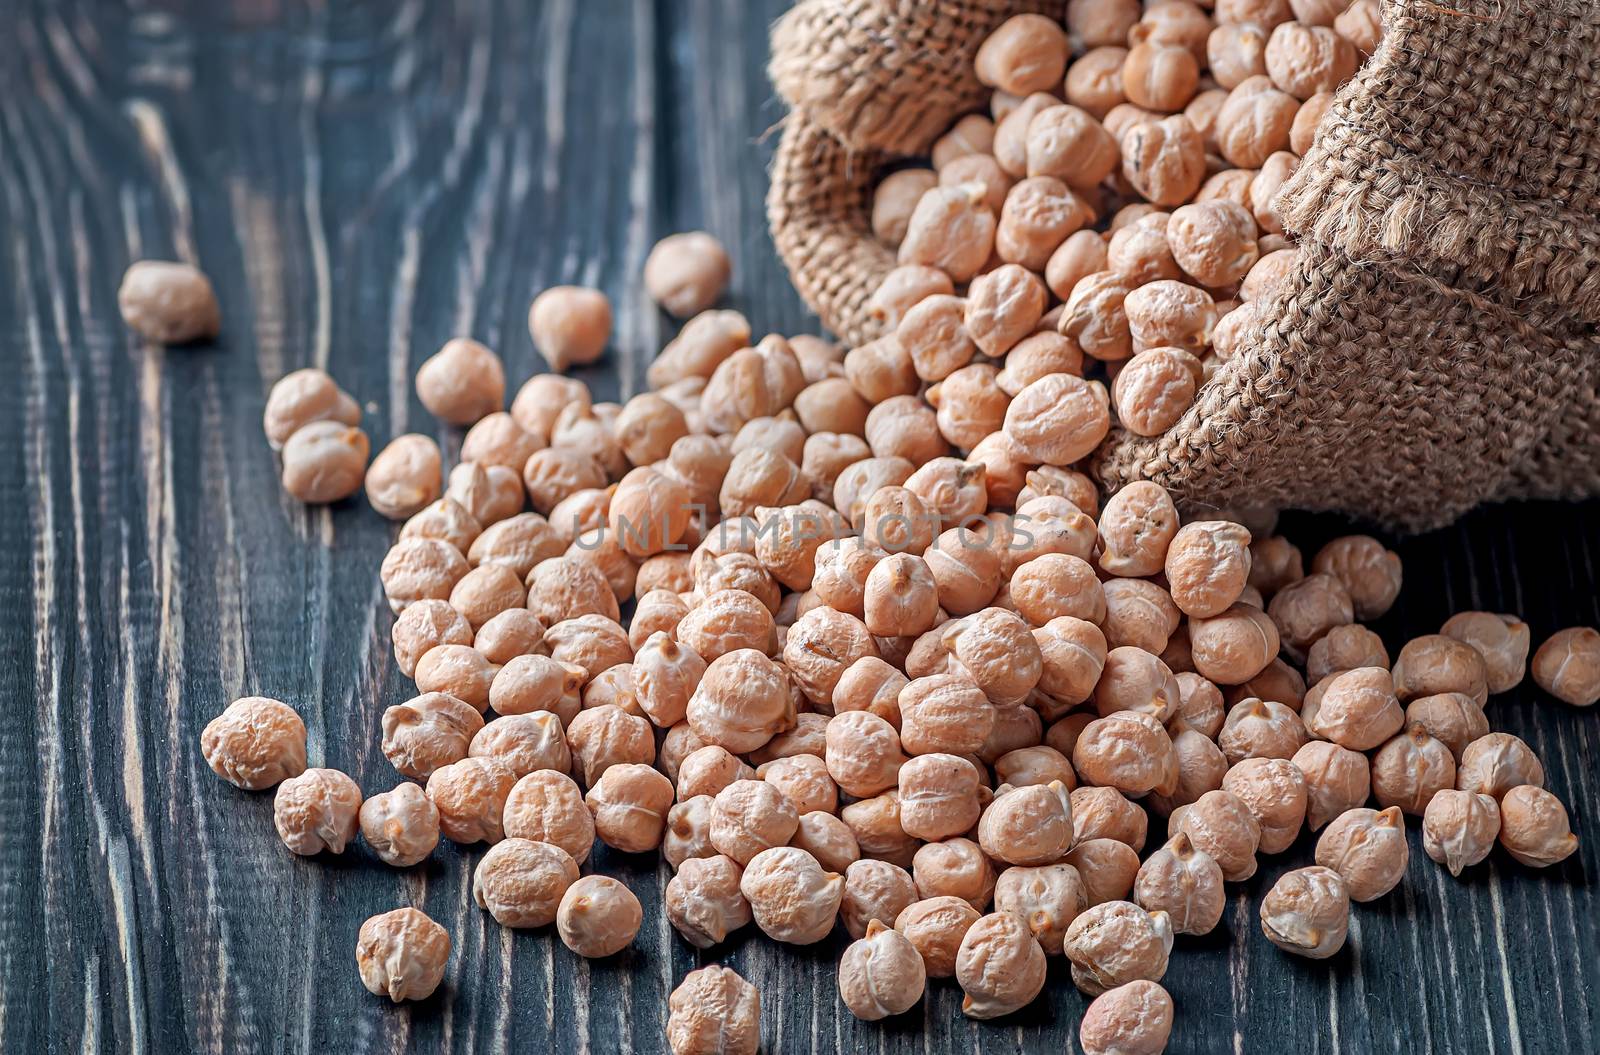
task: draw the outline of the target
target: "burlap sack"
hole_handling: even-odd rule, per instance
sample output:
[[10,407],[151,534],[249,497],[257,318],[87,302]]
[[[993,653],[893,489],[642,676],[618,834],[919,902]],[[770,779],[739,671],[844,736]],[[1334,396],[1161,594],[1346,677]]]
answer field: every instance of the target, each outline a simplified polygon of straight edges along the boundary
[[[1329,110],[1315,146],[1283,192],[1279,208],[1302,245],[1300,267],[1268,303],[1246,352],[1227,362],[1178,425],[1152,440],[1114,433],[1094,458],[1095,471],[1110,490],[1132,479],[1155,479],[1191,509],[1246,503],[1338,510],[1413,530],[1445,523],[1485,499],[1600,495],[1600,75],[1600,2],[1581,0],[1384,0],[1384,43]],[[772,234],[800,292],[840,337],[855,344],[881,334],[864,303],[894,259],[869,233],[870,194],[878,170],[891,156],[921,153],[959,115],[980,105],[986,94],[970,71],[981,38],[1010,15],[1024,10],[1060,14],[1064,5],[996,0],[927,4],[890,0],[804,0],[775,27],[771,76],[794,108],[776,158],[768,204]]]

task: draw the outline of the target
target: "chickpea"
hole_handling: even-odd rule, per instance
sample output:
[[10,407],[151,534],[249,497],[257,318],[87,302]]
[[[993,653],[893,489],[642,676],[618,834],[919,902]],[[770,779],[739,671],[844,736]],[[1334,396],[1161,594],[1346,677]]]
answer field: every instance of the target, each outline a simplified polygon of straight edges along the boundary
[[978,844],[967,838],[948,838],[943,841],[926,843],[917,849],[912,861],[912,872],[918,897],[925,899],[941,896],[961,897],[980,912],[989,904],[995,888],[996,876],[993,866]]
[[1084,887],[1087,905],[1092,906],[1125,899],[1129,896],[1140,865],[1138,854],[1125,843],[1113,839],[1099,838],[1078,841],[1066,855],[1064,861],[1079,873]]
[[1132,900],[1147,912],[1166,912],[1175,933],[1201,935],[1210,933],[1220,921],[1227,900],[1222,872],[1216,861],[1208,854],[1196,848],[1188,835],[1180,831],[1140,866],[1133,885]]
[[497,843],[483,857],[474,873],[472,887],[474,901],[504,927],[532,928],[545,926],[555,921],[562,898],[579,877],[578,866],[565,851],[550,844],[517,838],[511,838]]
[[1222,789],[1235,795],[1248,807],[1258,824],[1260,852],[1271,854],[1284,852],[1292,845],[1304,822],[1308,806],[1308,787],[1304,774],[1292,761],[1281,758],[1245,758],[1234,764],[1222,781]]
[[1091,623],[1068,616],[1052,620],[1032,633],[1041,651],[1041,673],[1038,689],[1053,699],[1069,705],[1075,705],[1089,699],[1104,668],[1108,653],[1103,633]]
[[418,660],[414,676],[417,688],[424,693],[435,692],[447,693],[469,704],[481,712],[487,708],[490,688],[499,669],[473,647],[447,644],[433,647]]
[[711,307],[722,293],[731,276],[731,266],[726,250],[714,236],[702,231],[693,231],[669,235],[657,242],[646,259],[643,271],[643,280],[647,295],[671,315],[681,318],[695,316]]
[[[130,265],[123,275],[117,296],[120,313],[126,325],[144,338],[162,344],[177,345],[216,337],[220,330],[220,309],[213,287],[205,274],[189,264],[155,260],[139,260]],[[1065,48],[1065,36],[1057,25],[1056,32]]]
[[[542,622],[532,613],[523,608],[513,608],[492,617],[484,623],[473,639],[473,646],[493,664],[502,665],[516,658],[539,653],[544,647],[544,628]],[[491,699],[494,693],[491,682]]]
[[1067,238],[1094,220],[1094,208],[1064,181],[1043,175],[1029,177],[1020,181],[1008,191],[997,225],[994,244],[996,255],[1004,262],[1021,265],[1032,272],[1043,272],[1053,254]]
[[667,812],[674,801],[673,783],[646,763],[619,762],[606,767],[598,779],[592,781],[585,802],[593,816],[596,834],[607,845],[626,853],[643,853],[659,848],[665,831]]
[[1487,699],[1487,666],[1481,654],[1472,646],[1443,635],[1426,635],[1409,641],[1396,656],[1393,667],[1393,680],[1397,696],[1403,701],[1446,692],[1460,692],[1471,697],[1481,706]]
[[682,862],[675,876],[668,882],[665,893],[666,912],[670,923],[686,941],[697,948],[706,949],[721,943],[731,933],[751,922],[751,909],[738,887],[743,873],[741,867],[729,858],[718,855],[702,859],[689,859]]
[[558,531],[566,531],[574,536],[591,525],[585,523],[580,527],[571,516],[562,516],[561,502],[580,491],[605,488],[608,475],[601,463],[584,450],[573,448],[553,448],[536,451],[523,467],[523,481],[534,509],[548,518]]
[[1473,741],[1463,750],[1457,770],[1456,787],[1461,790],[1482,793],[1499,799],[1512,788],[1521,785],[1543,786],[1545,776],[1543,766],[1532,750],[1519,738],[1507,733],[1494,732]]
[[[1293,153],[1304,158],[1314,144],[1318,128],[1323,117],[1333,102],[1333,92],[1318,92],[1302,103],[1292,123],[1290,137],[1290,148]],[[1356,0],[1360,4],[1364,0]]]
[[[672,806],[669,810],[661,847],[662,855],[673,868],[680,869],[689,861],[720,856],[710,841],[710,829],[713,800],[711,796],[701,794]],[[737,874],[733,885],[737,889]]]
[[1177,761],[1170,738],[1158,720],[1147,714],[1129,711],[1119,711],[1089,723],[1080,734],[1071,756],[1074,768],[1084,782],[1113,788],[1131,797],[1139,797],[1151,791],[1163,791],[1175,787],[1177,779]]
[[1314,684],[1334,674],[1361,667],[1379,667],[1387,669],[1390,664],[1389,656],[1380,637],[1370,630],[1357,624],[1348,624],[1331,628],[1308,649],[1306,664],[1307,680]]
[[1573,706],[1588,707],[1600,700],[1600,632],[1588,627],[1573,627],[1557,632],[1543,643],[1534,656],[1531,669],[1536,684],[1547,693]]
[[1105,594],[1091,566],[1084,560],[1065,554],[1050,553],[1041,555],[1018,568],[1010,580],[1010,602],[1025,619],[1037,626],[1059,617],[1073,617],[1098,624],[1105,619]]
[[588,615],[598,615],[614,621],[620,612],[615,594],[601,569],[591,560],[578,556],[562,556],[542,561],[534,566],[527,578],[529,610],[549,626],[553,627],[564,621]]
[[460,458],[463,463],[470,462],[486,467],[493,466],[508,468],[519,473],[529,457],[544,444],[544,438],[529,433],[506,411],[496,411],[483,417],[468,430],[461,444]]
[[1174,47],[1158,41],[1147,41],[1134,44],[1122,65],[1122,87],[1129,102],[1153,111],[1170,112],[1181,110],[1195,93],[1199,78],[1199,66],[1194,54],[1184,47]]
[[1282,703],[1247,697],[1229,711],[1217,741],[1232,765],[1248,758],[1289,759],[1309,738],[1307,730],[1297,713]]
[[1192,355],[1178,348],[1155,348],[1140,352],[1126,362],[1118,373],[1113,388],[1113,399],[1119,422],[1129,431],[1142,436],[1159,435],[1178,422],[1193,402],[1200,363]]
[[1075,844],[1098,839],[1108,839],[1126,844],[1136,851],[1142,850],[1146,838],[1148,821],[1144,811],[1113,788],[1084,786],[1071,791],[1070,801],[1074,824]]
[[786,943],[804,945],[821,941],[831,931],[840,906],[845,881],[841,875],[825,871],[809,853],[792,847],[778,846],[760,852],[748,861],[740,882],[741,893],[749,901],[756,925],[772,939]]
[[438,446],[431,438],[413,433],[397,437],[377,455],[365,473],[365,491],[374,509],[389,519],[406,519],[439,498],[442,489],[441,458]]
[[1217,745],[1202,733],[1190,728],[1183,728],[1173,734],[1173,749],[1177,760],[1178,776],[1175,789],[1168,793],[1152,795],[1149,804],[1159,812],[1168,813],[1194,802],[1207,792],[1220,789],[1229,767],[1226,757]]
[[1459,876],[1462,870],[1480,862],[1488,856],[1498,838],[1501,826],[1500,806],[1491,795],[1447,789],[1435,794],[1424,813],[1422,830],[1424,850],[1431,859],[1447,866],[1453,876]]
[[[1199,132],[1182,113],[1134,124],[1121,134],[1122,175],[1148,202],[1164,206],[1179,206],[1193,197],[1206,174],[1205,147]],[[1161,49],[1161,60],[1178,66],[1183,63],[1177,49]],[[1220,127],[1222,114],[1227,112],[1226,104],[1218,118]],[[1106,120],[1109,128],[1111,118],[1109,114]]]
[[1019,14],[1008,19],[984,39],[974,58],[974,70],[980,83],[1017,95],[1047,91],[1059,84],[1066,69],[1070,48],[1066,34],[1059,22],[1038,14]]
[[867,575],[863,591],[863,611],[866,629],[874,635],[888,637],[910,636],[926,631],[934,625],[938,614],[938,587],[927,564],[921,557],[908,553],[896,553],[879,560]]
[[632,942],[642,922],[642,908],[636,896],[622,883],[608,876],[591,875],[578,879],[569,886],[559,902],[555,920],[562,942],[575,953],[586,958],[600,958],[616,954]]
[[531,772],[519,778],[506,797],[502,812],[502,826],[507,838],[524,839],[553,845],[566,852],[577,864],[582,865],[589,858],[596,835],[594,819],[576,783],[563,772],[548,769]]
[[1056,178],[1080,193],[1090,193],[1117,168],[1120,160],[1116,141],[1092,114],[1074,105],[1057,105],[1043,108],[1029,121],[1026,132],[1027,173],[1029,177],[1044,176]]
[[506,799],[517,778],[511,767],[499,759],[490,757],[468,757],[435,769],[427,779],[426,791],[439,813],[441,833],[448,839],[466,845],[482,841],[497,843],[503,839],[503,810]]
[[1350,900],[1345,882],[1337,872],[1324,866],[1312,866],[1285,873],[1274,885],[1262,900],[1260,911],[1263,932],[1269,941],[1285,951],[1312,959],[1327,959],[1343,948],[1348,929]]
[[425,692],[412,700],[387,708],[382,717],[382,751],[401,774],[425,781],[438,769],[466,758],[472,738],[485,726],[480,712],[464,701],[444,692]]
[[[1049,784],[1054,781],[1060,781],[1071,790],[1076,786],[1076,777],[1066,756],[1057,749],[1037,743],[1006,751],[995,759],[994,766],[997,782],[1015,787]],[[1033,727],[1031,739],[1039,739],[1039,730]]]
[[515,715],[546,711],[556,714],[565,723],[570,723],[580,708],[579,693],[587,679],[587,670],[576,665],[536,654],[513,657],[495,674],[489,690],[489,703],[500,715]]
[[[1059,333],[1075,342],[1084,354],[1103,361],[1121,361],[1132,354],[1132,340],[1125,311],[1125,300],[1132,287],[1122,276],[1113,271],[1099,271],[1081,277],[1071,289],[1059,322]],[[1047,380],[1048,376],[1033,379],[1027,387]],[[1013,394],[1019,399],[1025,388]],[[1081,368],[1067,373],[1081,373]],[[1019,448],[1026,457],[1028,452]]]
[[1163,724],[1172,716],[1179,702],[1181,691],[1174,675],[1160,659],[1142,649],[1121,645],[1108,653],[1094,695],[1096,708],[1102,717],[1121,712],[1136,712],[1150,716]]
[[731,969],[713,965],[689,973],[669,998],[668,1041],[672,1055],[755,1055],[760,1045],[760,1000],[758,991]]
[[360,927],[356,952],[357,965],[363,983],[373,995],[387,996],[395,1003],[405,1000],[425,1000],[435,992],[443,978],[452,945],[446,929],[415,908],[405,907],[371,917]]
[[993,246],[996,224],[995,215],[984,205],[985,189],[981,183],[967,183],[952,187],[936,187],[923,194],[912,213],[905,235],[898,248],[898,258],[901,265],[918,264],[938,268],[946,273],[954,283],[968,282],[985,263]]
[[1241,168],[1256,169],[1263,165],[1272,154],[1289,148],[1291,131],[1299,106],[1294,96],[1277,89],[1267,76],[1250,76],[1234,87],[1215,117],[1215,136],[1218,148],[1228,162]]
[[1122,78],[1122,70],[1128,54],[1128,48],[1115,45],[1106,45],[1092,48],[1077,58],[1068,68],[1063,87],[1067,102],[1083,110],[1097,120],[1103,119],[1112,108],[1126,101]]
[[405,781],[390,791],[374,795],[361,804],[358,815],[360,832],[382,862],[395,867],[410,867],[426,859],[437,844],[440,836],[438,811],[419,785]]
[[282,450],[282,485],[291,496],[306,504],[329,504],[347,497],[362,487],[370,445],[367,436],[359,429],[337,421],[321,420],[304,425],[289,437]]
[[1566,809],[1553,794],[1536,785],[1528,784],[1510,788],[1499,801],[1500,819],[1499,842],[1519,863],[1536,868],[1548,867],[1565,859],[1577,849],[1579,840],[1571,831]]
[[304,368],[287,374],[274,384],[267,398],[263,416],[263,428],[271,448],[279,451],[290,437],[302,427],[316,421],[330,420],[350,426],[359,425],[361,418],[360,408],[351,397],[344,393],[326,372],[315,368]]
[[1351,623],[1354,618],[1353,601],[1341,581],[1328,573],[1314,573],[1279,590],[1270,601],[1267,612],[1279,630],[1284,651],[1294,659],[1304,657],[1308,648],[1333,628]]
[[281,840],[294,854],[312,856],[325,850],[331,853],[341,853],[358,832],[358,815],[361,805],[361,790],[350,777],[338,770],[311,768],[283,780],[278,786],[274,801],[274,823]]
[[900,740],[908,754],[920,755],[940,752],[959,755],[971,755],[980,751],[994,723],[995,707],[980,687],[964,674],[937,674],[910,681],[899,695],[898,705],[901,716]]
[[964,993],[962,1010],[968,1017],[980,1020],[999,1017],[1020,1009],[1033,1001],[1043,988],[1046,975],[1046,961],[1043,949],[1020,917],[1008,912],[998,912],[978,918],[969,926],[961,940],[955,964],[955,975]]
[[1266,47],[1265,60],[1268,73],[1278,88],[1299,100],[1308,99],[1319,92],[1334,91],[1355,72],[1358,62],[1356,48],[1331,28],[1291,21],[1275,27]]
[[400,614],[410,605],[423,600],[447,600],[454,587],[469,571],[467,562],[458,549],[447,542],[435,538],[402,537],[387,553],[382,563],[380,575],[391,610]]
[[505,716],[488,723],[474,735],[469,748],[469,756],[494,757],[508,764],[519,777],[536,770],[551,769],[565,773],[571,769],[571,757],[560,720],[556,714],[541,711],[527,714]]
[[756,771],[721,746],[708,745],[697,749],[684,758],[679,767],[677,779],[677,797],[680,802],[702,795],[714,796],[736,780],[752,780]]
[[795,725],[795,703],[785,671],[756,649],[740,648],[718,655],[707,667],[685,708],[689,724],[705,742],[718,744],[734,752],[748,752],[760,747],[778,733]]
[[566,547],[547,521],[539,514],[529,512],[515,515],[492,524],[475,537],[470,544],[467,555],[470,565],[500,564],[512,569],[520,579],[526,580],[534,566],[548,559],[562,555]]
[[1441,634],[1477,649],[1485,661],[1488,691],[1493,694],[1508,691],[1522,681],[1526,669],[1531,633],[1525,623],[1513,616],[1470,611],[1455,614],[1441,627]]
[[1421,816],[1430,800],[1438,791],[1453,788],[1456,782],[1456,761],[1450,749],[1419,725],[1412,725],[1389,741],[1372,757],[1371,778],[1373,795],[1382,807],[1396,806],[1413,815]]
[[915,946],[902,934],[874,918],[869,924],[864,936],[846,949],[840,961],[838,979],[841,998],[853,1014],[867,1022],[906,1012],[922,997],[926,982],[926,973],[923,961]]
[[1399,808],[1391,807],[1380,812],[1362,808],[1353,808],[1341,815],[1329,825],[1317,842],[1314,856],[1317,864],[1334,870],[1344,880],[1350,899],[1359,902],[1372,901],[1388,893],[1403,879],[1409,859],[1404,820]]
[[930,153],[934,168],[941,172],[951,164],[968,156],[989,154],[992,149],[995,132],[994,120],[980,114],[969,114],[957,120],[950,130],[935,141]]
[[1125,298],[1124,307],[1135,351],[1141,351],[1161,347],[1175,347],[1183,350],[1198,351],[1208,343],[1218,314],[1210,294],[1199,288],[1177,281],[1158,281],[1146,284],[1133,291]]
[[521,608],[527,598],[521,580],[512,569],[500,564],[485,564],[469,571],[451,588],[450,605],[468,620],[470,626],[476,631],[494,617],[508,610]]
[[1202,795],[1195,803],[1171,815],[1171,834],[1185,833],[1198,850],[1211,856],[1219,864],[1226,882],[1243,882],[1256,872],[1256,854],[1260,839],[1259,825],[1247,804],[1228,790],[1215,790]]
[[1368,799],[1371,789],[1369,765],[1366,757],[1358,752],[1324,741],[1312,741],[1301,747],[1291,760],[1303,775],[1307,794],[1306,822],[1313,831],[1321,828],[1330,821],[1359,806]]
[[1023,457],[1056,465],[1068,465],[1088,455],[1107,434],[1110,425],[1109,400],[1104,386],[1069,374],[1050,374],[1030,384],[1017,395],[1006,412],[1004,430],[1006,437]]
[[451,425],[469,425],[502,408],[505,392],[504,372],[499,357],[484,345],[467,338],[455,338],[444,345],[441,350],[422,364],[416,375],[416,392],[424,406],[437,417]]
[[1080,1023],[1079,1044],[1086,1055],[1157,1055],[1165,1050],[1172,1026],[1173,1006],[1171,998],[1161,986],[1149,980],[1138,980],[1103,993],[1091,1002]]
[[1177,511],[1169,495],[1160,485],[1146,481],[1137,481],[1124,487],[1109,499],[1100,518],[1099,529],[1101,547],[1100,566],[1111,575],[1132,576],[1154,575],[1164,568],[1169,547],[1179,528]]
[[972,828],[978,821],[981,811],[978,794],[981,778],[978,769],[965,758],[953,754],[929,753],[912,758],[899,768],[898,783],[902,826],[907,834],[919,839],[935,841],[954,837]]
[[939,174],[929,168],[909,168],[895,171],[885,177],[874,190],[871,214],[871,227],[878,240],[891,247],[898,247],[905,235],[914,208],[922,194],[939,184]]
[[1073,825],[1070,796],[1065,784],[1055,781],[1048,785],[1036,785],[1006,790],[996,796],[983,813],[978,825],[978,840],[985,853],[998,860],[1017,865],[1039,865],[1056,863],[1072,845]]
[[1165,974],[1173,937],[1171,922],[1164,911],[1148,912],[1127,901],[1110,901],[1087,909],[1076,917],[1066,932],[1063,948],[1072,965],[1072,979],[1081,991],[1094,996],[1136,980],[1157,980]]
[[1180,672],[1175,675],[1179,690],[1177,707],[1169,719],[1169,728],[1175,733],[1182,729],[1193,729],[1208,738],[1214,738],[1220,730],[1225,719],[1222,693],[1213,682],[1195,672]]
[[812,499],[830,503],[838,477],[851,465],[870,457],[870,448],[862,437],[828,432],[819,432],[807,437],[800,464],[803,476],[809,481]]
[[247,790],[264,790],[306,772],[306,731],[303,721],[295,710],[279,700],[253,695],[235,700],[205,727],[201,736],[202,756],[217,775],[235,786]]
[[1111,237],[1105,251],[1106,267],[1124,277],[1132,287],[1158,280],[1173,280],[1181,278],[1182,272],[1174,259],[1168,236],[1169,213],[1157,211],[1146,215],[1118,229]]

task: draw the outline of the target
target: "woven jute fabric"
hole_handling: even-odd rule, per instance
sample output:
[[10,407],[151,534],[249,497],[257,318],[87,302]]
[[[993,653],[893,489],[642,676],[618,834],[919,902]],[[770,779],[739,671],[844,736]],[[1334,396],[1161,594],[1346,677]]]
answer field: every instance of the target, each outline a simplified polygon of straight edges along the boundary
[[[1298,267],[1264,304],[1243,351],[1225,363],[1178,425],[1148,440],[1114,432],[1092,461],[1108,490],[1134,479],[1155,479],[1191,510],[1246,503],[1338,510],[1410,530],[1444,524],[1485,499],[1600,495],[1600,5],[1589,0],[1384,0],[1384,42],[1329,109],[1314,147],[1279,197],[1280,212],[1302,246]],[[794,110],[777,153],[768,208],[774,239],[800,291],[841,338],[856,344],[882,334],[865,301],[895,261],[869,232],[871,186],[887,159],[925,151],[932,138],[984,98],[970,73],[971,56],[984,35],[1011,14],[1061,5],[966,1],[950,5],[834,0],[804,0],[774,31],[773,75]],[[927,92],[903,78],[933,75]]]

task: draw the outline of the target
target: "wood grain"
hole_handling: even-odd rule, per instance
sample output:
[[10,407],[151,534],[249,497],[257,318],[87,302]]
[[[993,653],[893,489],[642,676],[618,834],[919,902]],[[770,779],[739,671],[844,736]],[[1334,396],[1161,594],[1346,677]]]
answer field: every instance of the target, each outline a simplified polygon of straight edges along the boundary
[[[344,767],[370,792],[397,781],[376,743],[378,714],[412,692],[389,658],[387,613],[374,573],[393,529],[358,502],[309,511],[282,496],[258,423],[267,386],[298,365],[325,365],[363,402],[374,443],[413,429],[459,446],[414,400],[411,372],[448,337],[467,332],[500,350],[516,383],[537,369],[524,318],[533,292],[560,281],[600,285],[619,308],[615,354],[582,375],[604,399],[631,393],[671,327],[644,299],[635,277],[654,238],[702,226],[728,243],[738,276],[728,300],[767,332],[816,332],[773,255],[761,215],[771,128],[782,116],[763,75],[765,32],[779,1],[297,3],[267,0],[127,6],[94,0],[43,2],[18,10],[0,39],[0,507],[0,700],[0,1049],[6,1052],[661,1051],[667,993],[696,963],[728,962],[761,987],[770,1052],[1074,1050],[1083,999],[1055,963],[1046,997],[1014,1018],[981,1026],[963,1019],[955,986],[942,983],[903,1021],[867,1026],[842,1013],[832,979],[842,935],[811,949],[780,948],[747,932],[707,956],[676,940],[658,908],[665,875],[655,861],[600,851],[596,867],[624,876],[648,909],[636,947],[609,961],[582,963],[546,934],[505,932],[472,905],[468,877],[479,852],[443,846],[424,867],[392,872],[360,849],[340,859],[296,860],[276,842],[269,800],[214,780],[198,754],[198,731],[231,697],[259,691],[291,701],[307,717],[314,763]],[[1549,702],[1527,685],[1492,704],[1493,720],[1536,747],[1584,842],[1577,856],[1542,874],[1496,859],[1457,882],[1422,856],[1418,839],[1402,891],[1357,911],[1350,949],[1326,965],[1291,961],[1264,943],[1254,917],[1258,896],[1282,870],[1310,855],[1305,842],[1237,891],[1218,934],[1181,944],[1166,980],[1180,1007],[1173,1052],[1600,1052],[1599,792],[1597,716]],[[1442,533],[1402,542],[1408,587],[1380,628],[1392,648],[1464,606],[1521,612],[1539,637],[1569,623],[1600,623],[1600,506],[1491,508]],[[118,321],[114,294],[123,267],[140,255],[195,260],[214,278],[225,308],[225,333],[216,346],[165,350],[140,343]],[[360,920],[400,904],[418,904],[450,928],[456,949],[446,989],[419,1007],[391,1008],[359,987],[351,955]],[[1325,519],[1293,518],[1292,531],[1310,546],[1343,528]]]

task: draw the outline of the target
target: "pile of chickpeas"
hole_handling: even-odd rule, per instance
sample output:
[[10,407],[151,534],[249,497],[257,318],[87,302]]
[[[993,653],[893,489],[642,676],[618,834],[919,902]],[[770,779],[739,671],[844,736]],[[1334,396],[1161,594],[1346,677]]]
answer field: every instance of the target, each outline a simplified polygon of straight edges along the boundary
[[1065,465],[1083,458],[1106,437],[1113,420],[1135,436],[1157,436],[1177,423],[1220,364],[1239,353],[1263,300],[1296,265],[1296,250],[1285,234],[1273,198],[1309,149],[1334,92],[1376,46],[1381,30],[1377,0],[1137,0],[1071,0],[1064,26],[1043,15],[1019,15],[1002,24],[976,51],[976,79],[994,89],[988,113],[963,116],[931,149],[931,167],[902,167],[876,187],[870,219],[875,236],[898,251],[898,262],[867,305],[887,335],[852,354],[850,378],[875,399],[917,394],[925,382],[934,406],[952,404],[953,444],[998,433],[987,457]]

